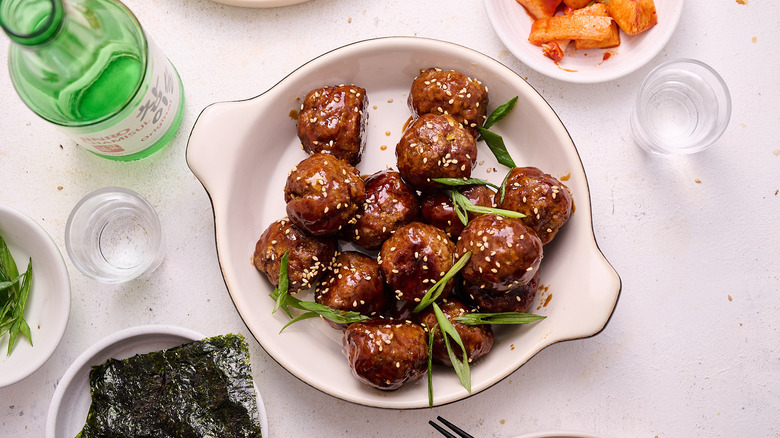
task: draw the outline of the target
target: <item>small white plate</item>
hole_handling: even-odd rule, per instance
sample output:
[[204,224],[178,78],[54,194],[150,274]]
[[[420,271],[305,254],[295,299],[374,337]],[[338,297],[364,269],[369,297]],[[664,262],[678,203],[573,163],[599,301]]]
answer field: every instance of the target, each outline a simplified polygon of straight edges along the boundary
[[[421,69],[432,67],[457,69],[482,80],[490,92],[489,111],[518,95],[517,107],[494,130],[502,136],[518,165],[533,165],[565,180],[572,191],[577,211],[545,251],[540,281],[548,290],[533,311],[549,317],[529,326],[502,327],[497,330],[493,350],[472,367],[472,394],[478,393],[508,376],[540,350],[559,341],[590,336],[602,330],[614,309],[620,290],[620,278],[597,248],[593,233],[587,180],[579,156],[565,127],[545,100],[515,72],[489,57],[459,45],[424,38],[392,37],[358,42],[327,53],[303,65],[265,93],[247,101],[215,103],[204,110],[194,125],[187,148],[187,163],[206,189],[213,204],[219,262],[229,291],[237,309],[250,331],[264,348],[279,364],[308,384],[338,398],[363,405],[396,409],[423,408],[428,406],[427,386],[424,379],[388,393],[364,385],[354,378],[342,353],[341,334],[317,318],[293,325],[280,334],[280,330],[289,320],[283,311],[272,314],[274,301],[267,296],[274,289],[250,262],[256,242],[268,224],[285,216],[283,189],[289,170],[306,157],[296,136],[294,112],[308,91],[326,85],[350,83],[365,87],[370,102],[366,149],[357,170],[367,175],[396,165],[395,146],[411,113],[406,102],[412,82]],[[469,396],[452,371],[434,372],[434,405],[443,405]],[[472,176],[499,184],[506,170],[493,172],[501,168],[485,145],[481,143],[477,167]]]
[[269,8],[293,5],[306,2],[310,0],[212,0],[214,2],[232,6],[251,8]]
[[[655,0],[658,19],[658,25],[633,37],[621,32],[621,43],[619,47],[608,49],[595,49],[574,51],[568,50],[562,61],[556,63],[542,54],[541,47],[531,44],[528,40],[533,19],[516,0],[484,0],[487,14],[496,33],[511,53],[526,65],[544,75],[564,81],[578,83],[596,83],[610,81],[629,74],[646,64],[660,52],[670,39],[675,30],[680,19],[683,7],[683,0]],[[604,59],[607,52],[609,59]]]
[[[46,438],[72,438],[78,434],[84,426],[91,403],[89,376],[92,367],[103,363],[111,358],[124,359],[132,356],[169,348],[193,341],[205,338],[205,336],[191,330],[174,326],[153,325],[130,328],[120,331],[106,337],[92,346],[79,356],[66,372],[58,384],[49,407],[46,426]],[[256,388],[258,409],[264,438],[268,438],[267,416],[262,398]]]
[[7,334],[0,338],[0,388],[15,383],[25,378],[41,367],[50,357],[60,343],[66,328],[69,316],[71,292],[68,272],[62,256],[57,246],[45,230],[37,223],[26,215],[8,207],[0,206],[0,233],[8,246],[21,273],[27,268],[29,258],[32,258],[32,283],[24,315],[30,328],[33,345],[20,335],[10,356],[6,355],[9,340]]

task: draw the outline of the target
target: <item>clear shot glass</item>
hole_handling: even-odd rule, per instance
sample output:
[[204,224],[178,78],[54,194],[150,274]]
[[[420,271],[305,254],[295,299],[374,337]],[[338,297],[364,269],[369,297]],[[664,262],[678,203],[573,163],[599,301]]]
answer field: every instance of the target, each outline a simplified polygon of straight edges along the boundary
[[731,115],[731,100],[728,88],[721,76],[710,67],[700,61],[689,59],[676,59],[661,64],[651,71],[642,83],[631,113],[630,126],[635,143],[647,151],[656,155],[689,154],[701,151],[713,144],[723,133],[728,125]]
[[74,265],[84,274],[101,282],[108,283],[119,283],[128,281],[155,270],[163,260],[165,241],[158,216],[150,203],[139,194],[124,188],[111,187],[96,190],[86,196],[76,204],[67,221],[65,232],[65,243],[67,251]]

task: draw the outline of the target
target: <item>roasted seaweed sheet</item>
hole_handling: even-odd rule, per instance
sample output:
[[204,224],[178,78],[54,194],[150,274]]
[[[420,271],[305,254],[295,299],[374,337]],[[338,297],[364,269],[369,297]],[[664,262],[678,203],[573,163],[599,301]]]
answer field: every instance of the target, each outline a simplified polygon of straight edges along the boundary
[[169,349],[135,356],[124,360],[111,359],[101,365],[93,367],[90,373],[90,382],[92,401],[85,426],[76,438],[111,437],[157,438],[222,437],[261,437],[259,415],[250,366],[248,347],[242,335],[224,335],[193,342]]

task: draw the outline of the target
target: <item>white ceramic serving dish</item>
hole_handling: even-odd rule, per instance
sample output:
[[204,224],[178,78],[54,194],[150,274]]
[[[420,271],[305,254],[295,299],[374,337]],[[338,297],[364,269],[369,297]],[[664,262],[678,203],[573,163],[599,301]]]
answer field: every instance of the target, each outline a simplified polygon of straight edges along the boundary
[[567,50],[565,57],[558,64],[544,56],[540,47],[532,44],[528,40],[533,20],[524,8],[515,0],[483,0],[490,21],[497,35],[512,54],[527,66],[547,76],[564,81],[578,83],[596,83],[610,81],[626,75],[645,65],[661,51],[671,38],[681,17],[684,0],[655,0],[658,19],[658,25],[633,37],[621,32],[621,45],[612,49]]
[[[193,341],[205,338],[202,334],[189,329],[174,326],[160,325],[151,325],[130,328],[116,332],[100,340],[85,351],[74,361],[60,380],[50,403],[46,424],[46,438],[74,438],[84,426],[91,403],[89,374],[92,367],[103,363],[111,358],[124,359],[136,355],[173,347]],[[257,401],[263,435],[265,438],[269,436],[266,432],[268,428],[266,411],[261,395],[257,391]]]
[[[354,83],[367,89],[369,113],[366,150],[358,168],[364,175],[395,166],[394,148],[410,115],[406,102],[408,89],[421,68],[436,67],[458,69],[482,80],[490,89],[490,110],[518,95],[517,107],[494,130],[503,136],[518,165],[532,164],[566,180],[574,194],[576,213],[547,249],[541,272],[542,284],[550,290],[538,299],[551,301],[536,311],[549,317],[535,325],[506,327],[498,330],[492,352],[472,367],[472,393],[478,393],[506,377],[543,348],[558,341],[590,336],[599,332],[609,319],[620,292],[620,279],[596,246],[593,233],[587,180],[578,153],[564,126],[544,99],[516,73],[485,55],[451,43],[412,37],[390,37],[359,42],[331,51],[303,65],[265,93],[249,100],[213,104],[204,110],[194,125],[187,149],[187,163],[209,193],[214,211],[218,256],[226,285],[241,317],[263,348],[283,367],[308,384],[338,398],[363,405],[397,409],[428,407],[427,386],[424,379],[392,392],[383,392],[364,385],[353,378],[341,350],[341,334],[317,318],[300,322],[279,333],[288,320],[283,311],[272,314],[271,285],[251,264],[255,242],[270,223],[285,216],[283,189],[288,172],[306,156],[297,140],[294,115],[307,91],[326,85]],[[450,370],[440,369],[434,375],[434,404],[439,405],[456,401],[469,395]],[[474,176],[500,183],[504,174],[491,170],[501,168],[483,143]],[[300,294],[300,298],[312,300],[311,294]]]
[[279,7],[293,5],[305,2],[310,0],[212,0],[214,2],[232,6],[251,8],[266,8]]
[[69,317],[71,293],[69,275],[63,258],[58,248],[47,232],[35,221],[19,211],[0,205],[0,233],[8,246],[20,272],[26,270],[29,258],[33,259],[32,281],[24,316],[30,328],[33,346],[20,334],[10,356],[6,355],[9,338],[7,334],[0,338],[0,387],[8,386],[25,378],[41,367],[48,360],[59,344],[64,334]]

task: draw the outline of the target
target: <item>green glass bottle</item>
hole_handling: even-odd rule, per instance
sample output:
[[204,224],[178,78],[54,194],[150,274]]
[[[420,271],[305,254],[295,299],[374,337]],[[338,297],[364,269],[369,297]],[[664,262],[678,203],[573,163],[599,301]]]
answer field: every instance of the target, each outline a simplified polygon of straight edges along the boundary
[[26,105],[43,118],[61,127],[77,144],[94,153],[110,159],[127,161],[146,157],[170,143],[181,122],[184,99],[183,89],[178,73],[167,58],[146,35],[135,17],[123,4],[115,0],[0,0],[0,24],[12,42],[8,57],[10,76],[19,95]]

